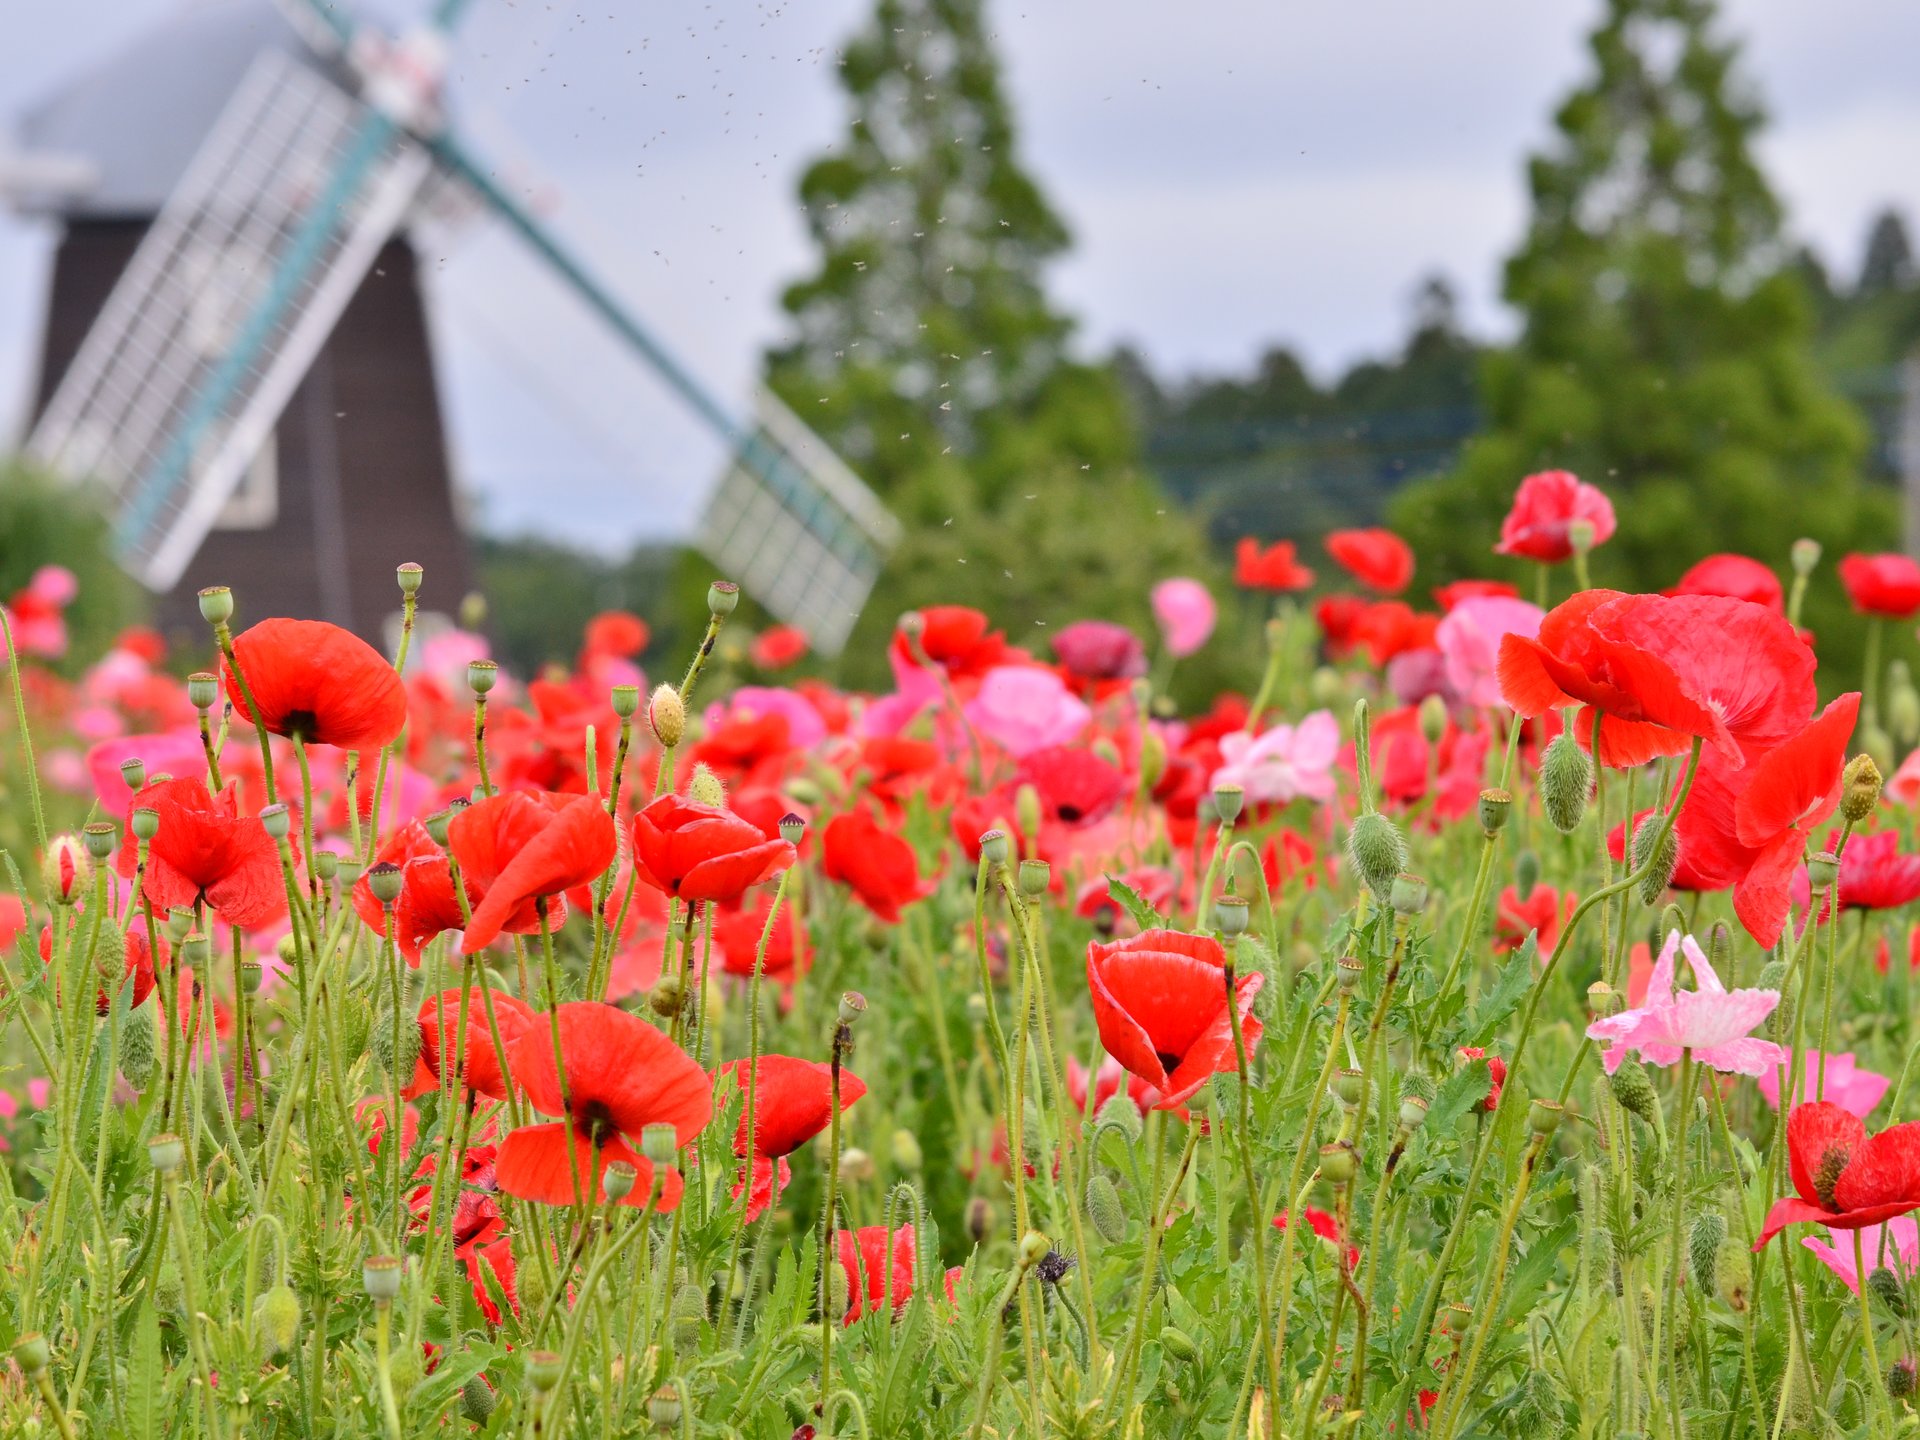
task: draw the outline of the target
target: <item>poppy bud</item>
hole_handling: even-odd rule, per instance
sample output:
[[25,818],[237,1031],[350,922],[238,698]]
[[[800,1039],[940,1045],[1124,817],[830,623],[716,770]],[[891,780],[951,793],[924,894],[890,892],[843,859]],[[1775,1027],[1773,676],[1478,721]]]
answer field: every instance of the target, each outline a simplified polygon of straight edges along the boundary
[[202,589],[198,593],[198,606],[204,620],[217,627],[229,621],[235,609],[230,587],[216,586]]
[[1016,826],[1023,836],[1030,838],[1038,836],[1043,820],[1042,802],[1037,788],[1030,783],[1023,783],[1016,789],[1014,809]]
[[1445,735],[1448,719],[1445,701],[1437,694],[1429,694],[1419,704],[1417,718],[1421,733],[1430,746],[1439,744]]
[[641,1136],[643,1156],[656,1167],[677,1166],[678,1141],[674,1125],[657,1121],[643,1126]]
[[1051,1242],[1045,1234],[1035,1230],[1030,1230],[1023,1236],[1019,1250],[1019,1263],[1023,1270],[1031,1269],[1042,1261],[1051,1249]]
[[710,615],[716,618],[728,616],[736,610],[740,597],[739,585],[726,580],[716,580],[710,586],[707,599]]
[[1249,927],[1250,913],[1247,901],[1238,895],[1227,894],[1217,897],[1214,907],[1214,918],[1216,927],[1222,936],[1232,938],[1245,934]]
[[1617,1102],[1630,1113],[1637,1116],[1651,1127],[1659,1124],[1659,1101],[1653,1086],[1642,1065],[1635,1059],[1629,1056],[1608,1079],[1609,1088]]
[[1733,986],[1734,967],[1733,938],[1730,926],[1724,921],[1715,921],[1709,931],[1707,949],[1709,960],[1717,973],[1723,976],[1726,984]]
[[675,1288],[670,1311],[670,1322],[677,1345],[684,1349],[691,1349],[697,1344],[700,1328],[708,1319],[704,1287],[686,1280]]
[[1591,756],[1563,731],[1551,741],[1541,761],[1537,783],[1544,811],[1550,823],[1562,833],[1570,833],[1578,827],[1585,815],[1594,779]]
[[1049,863],[1042,860],[1022,860],[1018,868],[1018,883],[1021,893],[1029,898],[1037,898],[1047,892],[1051,876]]
[[781,839],[797,847],[805,836],[806,820],[796,813],[788,812],[781,817],[777,824]]
[[1211,793],[1216,813],[1221,822],[1230,825],[1238,819],[1244,804],[1244,788],[1236,784],[1216,784]]
[[1117,1188],[1106,1174],[1097,1170],[1088,1177],[1085,1194],[1086,1212],[1096,1231],[1108,1244],[1119,1244],[1126,1237],[1126,1220],[1124,1208]]
[[702,762],[695,766],[688,788],[688,797],[695,803],[717,809],[726,806],[726,792],[725,785],[714,771]]
[[1010,856],[1010,845],[1009,838],[1004,830],[991,829],[980,836],[980,849],[982,858],[991,866],[1005,866]]
[[1402,872],[1394,878],[1390,890],[1390,905],[1396,914],[1409,917],[1421,913],[1426,906],[1429,894],[1428,882],[1424,878]]
[[368,1035],[368,1050],[376,1065],[389,1077],[397,1077],[403,1086],[413,1078],[422,1048],[420,1023],[412,1015],[401,1015],[396,1026],[393,1009],[388,1003],[377,1014]]
[[[851,1147],[842,1153],[840,1161],[840,1171],[842,1179],[847,1182],[857,1184],[871,1181],[877,1173],[877,1168],[869,1152],[857,1147]],[[1031,1146],[1034,1136],[1030,1135],[1026,1138]]]
[[150,807],[140,807],[132,810],[129,826],[137,840],[151,841],[158,832],[160,820],[158,811]]
[[554,1351],[536,1350],[530,1354],[527,1370],[528,1378],[534,1390],[538,1393],[544,1394],[552,1390],[559,1381],[561,1374],[560,1358]]
[[1349,1183],[1357,1172],[1358,1162],[1357,1154],[1351,1143],[1343,1141],[1334,1141],[1319,1148],[1319,1169],[1322,1176],[1337,1186]]
[[1689,1272],[1694,1283],[1702,1294],[1710,1293],[1716,1289],[1716,1264],[1719,1251],[1726,1234],[1726,1220],[1719,1211],[1710,1209],[1703,1212],[1694,1219],[1688,1234],[1688,1250]]
[[1839,864],[1838,858],[1831,851],[1822,851],[1808,858],[1806,862],[1807,872],[1813,891],[1817,893],[1828,889],[1834,885],[1838,876]]
[[1528,1114],[1529,1129],[1537,1136],[1549,1136],[1559,1128],[1563,1117],[1563,1108],[1558,1103],[1537,1097],[1531,1103]]
[[648,1007],[657,1015],[665,1019],[670,1019],[679,1014],[684,1003],[684,990],[680,981],[672,975],[663,975],[648,992]]
[[156,1031],[151,1005],[143,1005],[128,1014],[120,1032],[119,1064],[122,1073],[134,1090],[143,1092],[153,1076],[156,1062]]
[[1917,1374],[1915,1360],[1911,1357],[1901,1357],[1890,1364],[1885,1375],[1885,1384],[1888,1395],[1895,1399],[1906,1399],[1915,1395]]
[[50,1347],[45,1337],[36,1331],[16,1340],[13,1349],[13,1355],[23,1373],[29,1377],[36,1376],[50,1364]]
[[169,1175],[179,1168],[184,1159],[184,1142],[175,1134],[163,1133],[151,1137],[148,1142],[148,1155],[153,1168],[162,1175]]
[[1394,879],[1407,864],[1406,842],[1399,829],[1384,815],[1371,811],[1356,817],[1348,834],[1347,851],[1353,867],[1377,898],[1384,900],[1389,896]]
[[970,1237],[976,1245],[983,1243],[990,1230],[992,1221],[992,1208],[990,1203],[983,1195],[969,1198],[965,1212],[965,1227]]
[[1676,830],[1655,813],[1648,813],[1634,830],[1630,864],[1630,871],[1638,872],[1645,868],[1646,872],[1638,888],[1644,905],[1652,906],[1668,886],[1677,864],[1679,844]]
[[1867,1277],[1867,1290],[1896,1318],[1905,1319],[1907,1309],[1904,1288],[1898,1275],[1887,1266],[1881,1265],[1873,1269]]
[[618,1202],[631,1193],[637,1178],[637,1170],[629,1161],[612,1161],[602,1174],[602,1187],[609,1200]]
[[1127,1094],[1120,1092],[1111,1096],[1100,1107],[1095,1116],[1097,1127],[1117,1129],[1130,1143],[1137,1142],[1142,1133],[1142,1120],[1139,1108]]
[[1822,554],[1822,546],[1817,540],[1810,538],[1802,538],[1793,542],[1790,551],[1790,564],[1795,573],[1802,578],[1808,577],[1820,561]]
[[1194,1340],[1182,1330],[1169,1324],[1160,1331],[1160,1342],[1162,1350],[1168,1357],[1184,1365],[1198,1364],[1200,1358],[1200,1351]]
[[670,684],[663,683],[655,688],[648,702],[648,724],[662,747],[671,749],[679,745],[684,737],[686,722],[685,702],[676,688]]
[[1873,814],[1881,794],[1883,783],[1882,775],[1871,754],[1863,753],[1854,757],[1847,765],[1843,773],[1843,792],[1840,807],[1843,818],[1855,825],[1861,824]]
[[403,889],[404,873],[399,865],[389,862],[379,862],[368,868],[365,876],[374,899],[384,907],[394,905],[400,897]]
[[1530,849],[1519,851],[1515,861],[1515,889],[1517,895],[1523,902],[1530,897],[1540,879],[1541,863],[1538,853]]
[[678,1392],[669,1384],[655,1391],[648,1401],[648,1416],[651,1423],[664,1434],[680,1427],[683,1407]]
[[1478,819],[1484,835],[1489,839],[1504,829],[1510,815],[1513,799],[1511,792],[1498,788],[1488,788],[1481,792],[1478,799]]
[[91,878],[93,866],[87,847],[71,835],[61,835],[52,840],[42,861],[42,877],[44,885],[56,904],[66,906],[76,903],[82,896]]
[[1357,1106],[1366,1092],[1366,1078],[1359,1069],[1343,1068],[1335,1072],[1329,1088],[1343,1106],[1350,1109]]
[[1151,790],[1164,775],[1167,758],[1166,740],[1157,730],[1149,729],[1142,738],[1139,759],[1139,769],[1143,785]]
[[630,684],[612,686],[610,697],[610,704],[615,716],[623,721],[630,720],[638,708],[638,687]]
[[856,1022],[867,1008],[867,999],[858,991],[847,991],[842,993],[838,1006],[838,1021],[843,1025],[850,1025]]
[[496,1398],[493,1390],[482,1374],[476,1373],[468,1378],[461,1390],[461,1410],[464,1418],[477,1425],[485,1425],[495,1408]]
[[1349,956],[1339,958],[1336,962],[1336,983],[1342,991],[1350,992],[1357,987],[1364,975],[1364,965],[1359,959]]
[[267,1290],[255,1304],[255,1331],[259,1344],[268,1356],[279,1356],[291,1350],[297,1337],[301,1315],[301,1309],[297,1294],[282,1282]]

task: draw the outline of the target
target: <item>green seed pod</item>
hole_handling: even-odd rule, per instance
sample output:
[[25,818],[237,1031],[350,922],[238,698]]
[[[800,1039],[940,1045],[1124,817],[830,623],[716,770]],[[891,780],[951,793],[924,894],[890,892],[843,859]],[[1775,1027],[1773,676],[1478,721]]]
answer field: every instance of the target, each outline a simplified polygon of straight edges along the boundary
[[1410,1071],[1403,1078],[1401,1088],[1402,1098],[1414,1098],[1430,1104],[1436,1097],[1437,1089],[1432,1079],[1422,1071]]
[[1659,815],[1649,813],[1635,829],[1631,854],[1631,871],[1638,872],[1652,862],[1639,887],[1643,905],[1652,906],[1666,889],[1676,868],[1679,850],[1677,831],[1666,825]]
[[688,1280],[676,1287],[673,1295],[670,1321],[676,1346],[683,1350],[689,1350],[697,1344],[701,1327],[708,1320],[705,1289]]
[[1609,1079],[1609,1086],[1617,1102],[1651,1126],[1657,1126],[1659,1122],[1659,1101],[1653,1086],[1644,1069],[1636,1059],[1628,1057]]
[[368,1035],[368,1052],[379,1067],[389,1077],[398,1076],[403,1085],[411,1081],[421,1050],[420,1024],[410,1015],[401,1015],[396,1026],[394,1013],[390,1005],[383,1005]]
[[1178,1363],[1189,1365],[1199,1363],[1200,1351],[1194,1340],[1181,1329],[1168,1324],[1160,1333],[1160,1341],[1163,1352]]
[[185,1308],[184,1289],[179,1268],[175,1262],[168,1260],[163,1263],[156,1278],[154,1294],[155,1307],[161,1314],[183,1317]]
[[1900,1280],[1893,1270],[1883,1265],[1877,1267],[1870,1272],[1867,1279],[1868,1290],[1895,1318],[1904,1319],[1907,1313],[1906,1297]]
[[461,1394],[461,1409],[464,1417],[475,1424],[484,1425],[494,1410],[496,1402],[495,1393],[481,1373],[476,1373],[465,1382]]
[[1393,882],[1407,864],[1408,856],[1405,839],[1393,822],[1376,811],[1359,815],[1354,821],[1347,840],[1348,855],[1354,869],[1378,899],[1385,901],[1390,896]]
[[301,1318],[301,1308],[295,1292],[283,1283],[270,1288],[259,1297],[255,1307],[255,1331],[260,1346],[269,1357],[277,1357],[290,1351],[296,1342]]
[[157,1038],[153,1004],[148,1003],[129,1013],[121,1027],[119,1060],[121,1070],[130,1085],[137,1091],[144,1091],[153,1078],[156,1065]]
[[1696,1217],[1689,1230],[1688,1239],[1689,1270],[1694,1283],[1702,1294],[1713,1292],[1716,1288],[1716,1261],[1728,1228],[1724,1217],[1718,1210],[1708,1210]]
[[1515,1400],[1511,1414],[1514,1433],[1526,1436],[1531,1440],[1556,1440],[1566,1431],[1566,1397],[1548,1372],[1539,1368],[1531,1368],[1523,1375],[1515,1393]]
[[1550,823],[1562,833],[1570,833],[1578,827],[1585,815],[1594,779],[1591,757],[1564,731],[1551,741],[1542,759],[1537,782],[1544,811]]
[[1087,1180],[1085,1199],[1087,1214],[1099,1236],[1110,1245],[1124,1241],[1127,1231],[1125,1211],[1117,1189],[1112,1180],[1097,1169]]
[[1123,1091],[1114,1095],[1101,1105],[1096,1115],[1096,1126],[1103,1128],[1113,1128],[1119,1130],[1130,1143],[1138,1141],[1142,1133],[1143,1123],[1139,1108]]

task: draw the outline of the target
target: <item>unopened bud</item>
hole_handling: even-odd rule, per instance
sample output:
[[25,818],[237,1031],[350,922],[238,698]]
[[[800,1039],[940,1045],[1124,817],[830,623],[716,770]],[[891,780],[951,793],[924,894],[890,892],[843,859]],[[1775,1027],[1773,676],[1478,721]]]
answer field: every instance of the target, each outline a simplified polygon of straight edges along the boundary
[[983,1196],[973,1196],[968,1200],[964,1215],[965,1229],[975,1245],[983,1243],[991,1228],[993,1215],[991,1203]]
[[1088,1178],[1085,1196],[1087,1214],[1097,1232],[1106,1243],[1113,1244],[1121,1242],[1126,1237],[1126,1221],[1124,1208],[1117,1189],[1110,1178],[1100,1171],[1096,1171]]
[[1658,1096],[1642,1065],[1635,1058],[1627,1057],[1608,1079],[1609,1087],[1617,1102],[1630,1113],[1637,1116],[1651,1127],[1659,1124],[1659,1107]]
[[1907,1308],[1905,1290],[1899,1275],[1885,1265],[1878,1265],[1867,1275],[1867,1286],[1869,1293],[1883,1305],[1895,1318],[1904,1319],[1907,1314]]
[[1095,1117],[1096,1127],[1117,1129],[1130,1144],[1139,1140],[1143,1130],[1141,1114],[1139,1108],[1123,1090],[1109,1097],[1099,1108]]
[[1139,767],[1142,783],[1149,789],[1155,786],[1166,772],[1167,750],[1165,739],[1157,730],[1149,729],[1143,737],[1140,748]]
[[88,846],[72,835],[61,835],[51,841],[42,862],[42,876],[46,889],[56,904],[63,906],[73,905],[81,899],[92,877],[93,865]]
[[1562,833],[1570,833],[1578,828],[1586,812],[1594,778],[1591,756],[1563,731],[1550,742],[1540,764],[1538,786],[1544,812],[1552,825]]
[[1845,819],[1855,825],[1863,823],[1875,812],[1883,787],[1883,780],[1879,768],[1870,754],[1862,753],[1854,757],[1847,765],[1843,773],[1843,788],[1840,810]]
[[1430,746],[1440,744],[1446,733],[1448,718],[1446,703],[1438,694],[1429,694],[1419,704],[1417,718],[1421,734]]
[[1177,1327],[1168,1324],[1160,1331],[1160,1343],[1162,1351],[1171,1359],[1183,1365],[1193,1365],[1198,1363],[1201,1357],[1200,1349],[1192,1337]]
[[50,1362],[50,1345],[42,1334],[34,1332],[17,1339],[13,1347],[13,1355],[23,1373],[29,1377],[35,1376],[46,1369]]
[[1821,543],[1811,538],[1802,538],[1793,542],[1790,551],[1790,564],[1796,575],[1806,579],[1819,564],[1822,554]]
[[230,619],[234,611],[234,603],[230,588],[223,586],[203,588],[198,593],[198,606],[204,620],[215,626],[222,625]]
[[686,722],[686,712],[683,698],[674,686],[663,683],[654,689],[648,703],[648,724],[662,747],[670,749],[679,745],[684,737]]
[[1644,905],[1653,906],[1668,886],[1676,867],[1679,854],[1679,842],[1676,830],[1656,813],[1648,813],[1634,830],[1630,866],[1634,873],[1645,872],[1638,888]]
[[714,809],[724,808],[726,801],[726,790],[724,784],[716,773],[704,763],[696,764],[688,786],[688,797],[695,803]]
[[1356,817],[1349,832],[1347,843],[1348,855],[1353,867],[1377,898],[1385,900],[1390,894],[1394,879],[1405,867],[1407,860],[1406,842],[1398,828],[1385,816],[1376,812],[1367,812]]
[[1884,1378],[1885,1387],[1889,1396],[1897,1400],[1909,1399],[1916,1393],[1917,1367],[1913,1357],[1905,1356],[1890,1362]]
[[1704,1295],[1716,1290],[1716,1264],[1719,1251],[1726,1234],[1726,1218],[1717,1210],[1710,1209],[1704,1211],[1694,1219],[1688,1233],[1688,1249],[1689,1269],[1693,1282]]
[[1524,901],[1529,898],[1539,882],[1541,873],[1541,862],[1537,853],[1529,848],[1519,852],[1515,860],[1515,888],[1518,898]]
[[256,1334],[262,1349],[270,1356],[279,1356],[291,1350],[297,1338],[301,1315],[300,1303],[294,1291],[283,1282],[270,1287],[256,1302]]
[[680,981],[672,975],[663,975],[648,993],[648,1007],[658,1016],[669,1019],[679,1014],[684,1004],[684,990]]
[[1014,800],[1015,822],[1022,835],[1031,838],[1039,834],[1044,818],[1042,801],[1037,788],[1029,783],[1023,783],[1016,790]]
[[495,1393],[482,1374],[474,1374],[468,1378],[461,1390],[461,1412],[465,1419],[477,1425],[485,1426],[497,1404]]

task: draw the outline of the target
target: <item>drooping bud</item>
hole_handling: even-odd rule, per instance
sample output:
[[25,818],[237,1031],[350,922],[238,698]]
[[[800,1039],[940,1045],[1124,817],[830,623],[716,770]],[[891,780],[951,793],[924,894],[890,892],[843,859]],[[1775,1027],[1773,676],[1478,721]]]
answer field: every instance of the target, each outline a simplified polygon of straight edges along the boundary
[[1904,1319],[1908,1313],[1904,1287],[1899,1276],[1887,1266],[1881,1265],[1873,1269],[1867,1277],[1867,1289],[1895,1318]]
[[1087,1214],[1099,1236],[1109,1244],[1117,1244],[1126,1237],[1126,1221],[1124,1208],[1118,1191],[1112,1180],[1103,1172],[1097,1170],[1088,1177],[1085,1196]]
[[204,620],[213,625],[220,625],[230,620],[235,608],[230,588],[225,586],[202,588],[198,593],[198,606]]
[[684,989],[678,978],[672,975],[663,975],[648,992],[648,1007],[657,1015],[665,1019],[670,1019],[679,1014],[684,1004]]
[[1420,732],[1430,746],[1438,746],[1445,736],[1448,720],[1446,702],[1437,694],[1429,694],[1419,704],[1417,715]]
[[1390,887],[1389,904],[1396,914],[1409,917],[1420,913],[1425,909],[1429,895],[1429,884],[1424,878],[1403,872],[1395,877]]
[[1617,1102],[1630,1113],[1638,1117],[1650,1126],[1659,1126],[1659,1103],[1657,1094],[1643,1067],[1637,1059],[1628,1056],[1608,1079],[1610,1090]]
[[1523,902],[1528,899],[1539,882],[1541,873],[1541,861],[1536,851],[1524,848],[1515,858],[1515,889],[1517,895]]
[[297,1338],[301,1317],[301,1308],[296,1293],[283,1282],[268,1289],[256,1302],[255,1319],[256,1336],[263,1351],[270,1357],[277,1357],[291,1350]]
[[1843,788],[1840,810],[1845,819],[1855,825],[1863,824],[1875,812],[1883,787],[1883,780],[1880,770],[1871,754],[1863,753],[1854,757],[1847,765],[1843,773]]
[[1143,1133],[1143,1125],[1139,1108],[1127,1094],[1120,1092],[1109,1097],[1098,1109],[1095,1119],[1097,1127],[1117,1129],[1130,1144],[1138,1141]]
[[689,798],[695,803],[717,809],[726,806],[726,790],[724,784],[716,773],[704,763],[696,764],[688,788]]
[[1644,905],[1653,906],[1666,889],[1676,868],[1679,852],[1679,843],[1676,829],[1666,823],[1660,815],[1649,812],[1634,830],[1630,869],[1635,873],[1646,871],[1638,889]]
[[1727,1229],[1725,1218],[1718,1210],[1708,1209],[1694,1219],[1688,1234],[1689,1274],[1702,1295],[1716,1290],[1716,1262]]
[[1883,1379],[1888,1395],[1897,1400],[1910,1399],[1915,1393],[1917,1380],[1920,1376],[1913,1356],[1903,1356],[1890,1363]]
[[497,1403],[494,1391],[482,1374],[476,1373],[468,1378],[461,1390],[461,1410],[464,1418],[477,1425],[486,1425]]
[[1397,826],[1384,815],[1374,811],[1356,816],[1349,833],[1347,843],[1348,855],[1354,869],[1377,898],[1384,901],[1389,897],[1394,879],[1405,867],[1407,860],[1406,842]]
[[1020,861],[1017,874],[1018,886],[1024,896],[1033,899],[1046,894],[1051,880],[1051,867],[1045,860],[1029,859]]
[[1706,947],[1710,963],[1729,988],[1734,987],[1734,940],[1730,926],[1723,920],[1717,920],[1710,928]]
[[1200,1361],[1200,1350],[1192,1337],[1177,1327],[1167,1324],[1160,1332],[1160,1343],[1162,1351],[1171,1359],[1182,1365],[1194,1365]]
[[1793,542],[1790,551],[1790,564],[1796,575],[1804,579],[1809,576],[1819,563],[1822,555],[1822,546],[1818,540],[1803,537]]
[[1585,815],[1594,781],[1592,759],[1564,730],[1550,742],[1540,764],[1538,786],[1544,812],[1552,825],[1562,833],[1572,833],[1580,824]]
[[684,701],[677,689],[670,684],[663,683],[654,689],[648,703],[648,725],[663,748],[676,748],[684,737],[686,725],[686,711]]

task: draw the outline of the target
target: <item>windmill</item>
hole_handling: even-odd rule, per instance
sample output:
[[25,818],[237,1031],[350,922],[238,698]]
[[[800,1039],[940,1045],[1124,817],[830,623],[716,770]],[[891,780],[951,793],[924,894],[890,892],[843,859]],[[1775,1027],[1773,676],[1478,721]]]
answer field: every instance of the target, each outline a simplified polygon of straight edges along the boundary
[[[826,445],[766,392],[739,418],[682,366],[629,307],[506,189],[454,134],[440,98],[445,56],[465,0],[439,0],[426,24],[395,38],[315,0],[285,0],[281,42],[258,49],[138,244],[43,404],[26,446],[29,459],[58,474],[99,484],[108,499],[115,545],[127,569],[155,592],[175,591],[221,517],[239,503],[295,393],[311,389],[316,364],[407,223],[422,207],[479,209],[507,225],[723,442],[729,459],[695,536],[703,553],[776,616],[803,628],[823,653],[838,653],[899,529],[884,507]],[[388,580],[394,560],[428,557],[409,553],[369,560]],[[349,548],[336,535],[333,561],[346,568]],[[356,612],[350,622],[369,630],[378,617]],[[405,504],[398,485],[378,505]],[[40,169],[71,172],[55,154]]]

